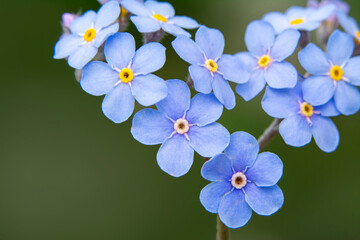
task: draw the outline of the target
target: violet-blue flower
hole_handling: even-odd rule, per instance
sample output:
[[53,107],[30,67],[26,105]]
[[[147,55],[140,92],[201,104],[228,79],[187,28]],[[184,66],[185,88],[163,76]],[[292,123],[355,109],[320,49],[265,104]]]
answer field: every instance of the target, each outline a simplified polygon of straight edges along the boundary
[[80,83],[82,88],[88,93],[96,96],[105,95],[102,105],[102,109],[104,114],[115,123],[120,123],[125,121],[132,115],[134,108],[134,97],[138,103],[144,106],[149,106],[158,102],[167,96],[167,87],[165,81],[151,73],[160,69],[164,64],[166,59],[165,52],[165,47],[158,43],[149,43],[144,45],[135,52],[135,41],[132,35],[128,33],[116,33],[105,42],[104,52],[107,63],[96,61],[91,62],[84,67]]
[[117,32],[119,27],[118,23],[114,23],[120,14],[120,7],[118,2],[114,1],[111,1],[101,7],[97,13],[91,10],[84,13],[83,15],[76,18],[71,22],[70,27],[71,34],[69,34],[59,40],[56,44],[54,58],[57,59],[68,58],[68,64],[75,69],[81,69],[96,56],[99,48],[109,36]]
[[301,64],[312,76],[306,79],[303,84],[304,99],[311,104],[316,106],[325,104],[334,97],[335,103],[337,108],[342,114],[347,115],[355,114],[360,108],[360,94],[357,86],[360,86],[360,56],[351,58],[354,50],[354,42],[351,36],[338,30],[336,30],[329,38],[326,54],[318,47],[314,44],[310,44],[299,53],[299,59]]
[[304,100],[302,93],[301,83],[300,80],[296,87],[292,89],[274,89],[267,87],[262,103],[262,107],[267,114],[275,118],[284,119],[280,124],[279,131],[286,144],[296,147],[301,147],[311,142],[312,136],[320,149],[326,152],[331,152],[335,150],[339,143],[339,133],[335,125],[329,117],[336,116],[340,114],[335,105],[333,99],[323,106],[313,106]]
[[249,79],[249,74],[242,63],[234,56],[223,54],[225,43],[223,34],[218,30],[201,26],[196,33],[195,42],[191,39],[184,36],[177,37],[172,43],[172,45],[179,56],[185,61],[191,64],[189,68],[189,72],[194,84],[195,90],[208,95],[212,90],[220,102],[228,109],[234,108],[236,104],[235,95],[230,85],[227,80],[237,83],[246,83]]
[[295,86],[297,81],[297,71],[295,67],[288,62],[284,61],[288,57],[293,54],[298,44],[300,38],[300,34],[297,30],[289,29],[283,32],[275,38],[275,32],[272,26],[267,22],[260,20],[256,20],[249,24],[246,30],[245,37],[245,42],[249,51],[250,52],[239,52],[236,56],[246,67],[251,74],[250,79],[247,83],[237,85],[236,92],[247,101],[251,100],[259,94],[264,88],[267,82],[272,88],[291,88]]
[[357,44],[359,44],[360,42],[360,29],[358,24],[355,19],[349,16],[343,11],[339,11],[337,15],[339,22],[343,29],[354,38]]
[[195,150],[200,156],[208,158],[220,153],[228,146],[230,139],[230,134],[223,126],[216,122],[222,114],[223,108],[222,104],[217,100],[213,94],[198,94],[190,100],[190,91],[185,82],[178,80],[167,80],[167,84],[169,91],[168,96],[163,100],[155,105],[158,110],[150,109],[144,109],[135,114],[131,131],[136,140],[146,145],[153,145],[162,144],[157,154],[157,162],[161,169],[167,173],[175,177],[179,177],[187,173],[192,166]]
[[259,154],[259,146],[255,138],[249,134],[244,132],[237,132],[232,134],[230,144],[225,150],[224,154],[220,154],[214,157],[203,165],[201,172],[203,178],[213,182],[203,188],[200,194],[200,201],[207,211],[214,213],[218,213],[221,221],[227,226],[231,228],[238,228],[244,226],[250,219],[253,211],[260,215],[270,216],[282,207],[284,200],[284,196],[280,188],[276,185],[283,173],[283,164],[279,157],[273,153],[265,152]]
[[149,33],[158,31],[161,29],[170,34],[175,35],[173,36],[184,35],[189,37],[192,35],[187,32],[182,28],[189,29],[194,29],[199,27],[199,24],[193,19],[189,17],[183,16],[175,16],[175,11],[173,7],[170,3],[166,2],[159,2],[151,0],[145,1],[145,3],[141,3],[137,1],[131,0],[121,0],[121,5],[130,12],[135,15],[130,18],[137,28],[139,32],[144,33]]

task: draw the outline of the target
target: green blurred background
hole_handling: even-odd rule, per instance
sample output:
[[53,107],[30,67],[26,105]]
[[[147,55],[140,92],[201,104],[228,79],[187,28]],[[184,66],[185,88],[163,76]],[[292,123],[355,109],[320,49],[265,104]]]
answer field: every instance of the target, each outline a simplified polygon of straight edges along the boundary
[[[198,155],[189,174],[179,179],[172,178],[160,170],[155,159],[158,147],[144,146],[134,140],[130,133],[131,120],[119,125],[112,124],[101,112],[102,98],[90,96],[84,92],[74,78],[73,70],[62,60],[52,60],[53,47],[61,33],[60,22],[62,12],[76,12],[80,9],[97,9],[100,5],[94,0],[25,0],[13,1],[3,0],[0,8],[2,27],[0,42],[1,50],[0,189],[0,240],[72,240],[161,239],[182,240],[215,239],[216,216],[205,211],[198,199],[200,190],[208,183],[199,174],[203,161]],[[360,233],[360,125],[360,114],[349,117],[339,117],[335,119],[341,135],[341,144],[335,153],[327,154],[320,151],[314,143],[299,149],[287,146],[279,136],[267,149],[278,154],[285,163],[284,175],[279,184],[285,193],[285,203],[282,209],[272,217],[253,216],[250,222],[243,228],[231,231],[232,239],[359,239]],[[171,0],[178,14],[194,17],[202,24],[221,29],[226,39],[226,54],[245,50],[243,38],[246,25],[269,11],[282,11],[293,5],[305,5],[305,1],[267,0],[239,1],[232,0],[203,0],[181,1]],[[232,111],[226,111],[220,122],[232,132],[244,130],[258,137],[272,120],[260,107],[261,96],[247,104],[237,96],[237,108]],[[164,43],[167,48],[168,62],[158,74],[165,79],[174,78],[184,79],[188,67],[175,54],[170,45],[172,37],[168,36]],[[352,7],[352,15],[359,18],[360,1],[348,0]],[[131,25],[130,30],[139,40],[140,36]],[[296,56],[291,59],[297,65]]]

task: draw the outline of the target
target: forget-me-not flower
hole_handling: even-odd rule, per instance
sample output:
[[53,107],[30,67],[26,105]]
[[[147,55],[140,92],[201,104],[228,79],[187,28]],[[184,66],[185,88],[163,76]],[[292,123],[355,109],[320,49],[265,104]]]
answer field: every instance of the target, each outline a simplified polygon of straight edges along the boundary
[[251,74],[250,79],[247,83],[238,85],[235,91],[247,101],[251,100],[259,94],[264,88],[267,82],[272,88],[291,88],[296,85],[298,72],[295,67],[288,62],[284,61],[287,58],[294,52],[298,44],[300,38],[300,34],[297,30],[289,29],[283,32],[275,38],[275,32],[273,28],[268,22],[257,20],[249,24],[246,30],[245,41],[249,52],[241,52],[236,55]]
[[203,165],[201,172],[203,178],[213,182],[203,188],[200,194],[200,201],[206,210],[212,213],[218,213],[221,220],[225,225],[231,228],[238,228],[244,226],[250,219],[253,211],[260,215],[270,216],[281,208],[284,201],[284,197],[280,188],[276,185],[283,173],[283,164],[279,157],[272,153],[266,152],[259,154],[259,146],[255,138],[249,134],[244,132],[237,132],[232,134],[230,144],[225,150],[224,154],[220,154],[214,157]]
[[81,69],[96,56],[99,47],[103,44],[107,37],[117,32],[119,27],[118,23],[114,23],[120,14],[120,7],[118,2],[114,1],[111,1],[101,7],[97,13],[93,11],[86,11],[83,15],[76,18],[71,22],[70,27],[71,34],[69,34],[59,40],[55,46],[55,53],[54,58],[57,59],[68,58],[68,64],[75,69]]
[[150,109],[145,109],[138,112],[134,117],[131,131],[135,139],[140,142],[147,145],[153,145],[162,144],[157,154],[157,162],[161,169],[167,173],[175,177],[179,177],[187,173],[192,166],[195,150],[200,156],[208,158],[220,153],[227,147],[230,141],[230,134],[223,126],[216,122],[222,114],[223,108],[222,104],[217,100],[213,94],[198,94],[190,100],[190,91],[185,82],[178,80],[168,80],[167,84],[169,91],[168,97],[156,104],[158,110]]
[[336,108],[333,100],[322,106],[313,106],[304,100],[302,93],[301,84],[300,80],[296,87],[292,89],[274,89],[267,87],[262,103],[262,107],[267,114],[275,118],[284,119],[280,124],[279,131],[286,144],[296,147],[301,147],[311,142],[313,136],[320,149],[326,152],[331,152],[335,150],[339,143],[339,133],[335,125],[329,117],[336,116],[340,114]]
[[137,1],[131,0],[124,0],[120,3],[128,11],[135,15],[130,18],[137,28],[139,32],[144,33],[149,33],[158,31],[161,29],[170,34],[175,35],[173,36],[184,35],[190,37],[191,35],[186,31],[182,28],[189,29],[194,29],[199,27],[199,24],[193,19],[189,17],[183,16],[175,16],[175,11],[173,7],[170,3],[164,2],[159,2],[151,0],[145,1],[145,3],[141,3]]
[[360,29],[358,24],[355,19],[349,16],[343,11],[339,11],[337,15],[339,22],[343,29],[355,39],[356,44],[360,44]]
[[135,41],[132,35],[128,33],[116,33],[105,42],[104,52],[107,63],[96,61],[91,62],[84,67],[80,83],[82,88],[88,93],[96,96],[105,95],[102,105],[102,109],[105,115],[115,123],[120,123],[125,121],[132,115],[134,108],[134,97],[142,106],[149,106],[158,102],[167,96],[167,87],[165,81],[151,73],[160,69],[164,64],[166,59],[165,52],[165,47],[158,43],[149,43],[144,45],[135,52]]
[[351,36],[338,30],[336,30],[329,38],[326,54],[318,47],[314,44],[310,44],[299,53],[299,59],[301,64],[312,76],[306,79],[303,84],[303,89],[304,99],[311,104],[316,106],[325,104],[334,97],[335,103],[337,108],[342,114],[347,115],[355,114],[360,108],[360,94],[357,86],[360,86],[360,56],[351,58],[354,50],[354,42]]
[[264,15],[263,20],[264,20],[272,24],[277,34],[278,34],[287,29],[295,29],[299,30],[312,31],[318,28],[325,19],[332,15],[336,8],[335,4],[328,4],[317,9],[309,7],[308,8],[296,6],[290,7],[285,13],[277,12],[271,12]]
[[336,7],[335,11],[326,19],[327,24],[328,23],[336,23],[337,21],[337,13],[340,11],[344,11],[348,13],[350,11],[350,7],[349,4],[341,0],[321,0],[320,2],[317,0],[308,0],[308,7],[318,9],[326,5],[330,4],[334,4]]
[[223,34],[218,30],[201,26],[196,33],[195,42],[191,39],[184,36],[177,37],[172,43],[173,46],[178,55],[185,61],[192,64],[189,68],[189,72],[194,84],[195,90],[208,95],[212,90],[220,102],[228,109],[234,108],[236,104],[235,95],[227,80],[237,83],[246,83],[249,79],[249,75],[244,66],[236,57],[229,55],[223,55],[225,43]]

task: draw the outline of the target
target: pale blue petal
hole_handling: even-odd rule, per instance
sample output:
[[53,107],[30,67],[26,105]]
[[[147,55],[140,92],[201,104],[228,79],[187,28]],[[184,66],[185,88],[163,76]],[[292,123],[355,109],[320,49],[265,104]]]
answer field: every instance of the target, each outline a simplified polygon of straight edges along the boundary
[[164,2],[159,2],[151,0],[149,0],[145,2],[145,6],[152,12],[156,14],[159,14],[167,18],[173,17],[175,15],[175,11],[173,7],[170,3]]
[[320,21],[315,21],[317,22],[311,21],[307,21],[309,22],[305,22],[302,24],[292,26],[292,28],[300,30],[308,31],[312,31],[320,27],[321,23]]
[[218,212],[221,220],[227,227],[232,228],[239,228],[245,225],[250,219],[252,215],[252,211],[249,205],[246,203],[244,193],[240,190],[234,190],[222,198],[224,199],[221,200]]
[[271,56],[274,60],[278,61],[282,61],[292,55],[296,49],[301,35],[299,31],[291,29],[288,29],[281,33],[276,39],[271,51]]
[[207,94],[209,94],[212,90],[213,75],[211,73],[208,69],[202,66],[196,65],[192,65],[190,66],[189,67],[189,71],[191,78],[193,81],[195,90],[202,93]]
[[331,152],[335,151],[339,143],[340,136],[335,124],[328,118],[316,115],[311,118],[312,123],[312,127],[311,128],[314,139],[319,148],[325,152]]
[[249,72],[245,69],[245,65],[240,61],[240,59],[234,56],[230,55],[223,55],[217,64],[218,64],[218,71],[223,74],[224,78],[227,80],[240,84],[247,83],[245,82],[249,81],[250,76]]
[[136,15],[143,16],[151,16],[151,11],[150,11],[146,8],[144,4],[138,1],[130,0],[122,0],[121,2],[121,6],[125,8],[128,11]]
[[252,54],[253,55],[257,57],[260,57],[268,53],[275,41],[275,33],[274,29],[270,23],[261,20],[257,20],[252,22],[248,25],[248,26],[246,30],[245,37],[245,42],[248,49]]
[[137,74],[146,74],[154,72],[162,68],[165,63],[166,59],[166,53],[165,55],[166,48],[162,45],[159,43],[152,42],[144,45],[136,51],[134,58],[133,57],[132,70]]
[[281,190],[277,185],[270,187],[259,187],[254,184],[250,183],[246,185],[245,190],[245,200],[249,205],[256,213],[260,215],[269,216],[273,214],[279,210],[282,206],[284,202],[284,196]]
[[299,114],[295,115],[293,115],[283,120],[280,124],[279,131],[286,144],[296,147],[301,147],[310,143],[312,138],[312,134],[309,123],[307,122],[306,118]]
[[136,76],[131,83],[133,94],[138,103],[144,106],[150,106],[164,99],[168,94],[168,90],[166,84],[164,80],[152,74],[147,74],[149,75],[144,75]]
[[172,45],[177,54],[185,61],[191,64],[203,64],[205,63],[205,59],[204,54],[197,44],[191,39],[185,36],[178,36],[172,43]]
[[245,101],[249,101],[256,97],[264,88],[266,84],[266,82],[264,76],[264,71],[261,69],[257,70],[256,70],[251,73],[250,78],[248,82],[244,84],[240,84],[236,87],[236,91]]
[[131,16],[130,18],[131,20],[137,28],[139,32],[143,33],[147,33],[159,31],[161,27],[160,24],[161,26],[160,22],[151,17],[145,16]]
[[291,64],[288,62],[284,61],[282,62],[273,62],[269,68],[266,70],[264,75],[265,79],[270,87],[275,88],[292,88],[296,85],[298,77],[298,73],[295,67]]
[[350,58],[352,55],[354,51],[355,44],[353,39],[354,38],[349,35],[340,31],[341,30],[336,30],[330,37],[328,42],[327,49],[327,53],[329,57],[329,58],[334,65],[341,66],[345,64]]
[[207,94],[207,95],[199,93],[192,98],[191,103],[190,109],[188,111],[186,115],[186,119],[192,124],[196,124],[196,125],[201,127],[211,123],[215,122],[221,117],[223,110],[223,106],[217,99],[214,95],[215,94]]
[[191,37],[191,34],[184,30],[180,27],[174,24],[166,23],[161,23],[161,28],[166,32],[176,37],[177,36],[183,35],[187,37]]
[[147,145],[155,145],[163,143],[174,131],[174,124],[162,113],[153,109],[143,109],[134,115],[132,125],[131,132],[134,138],[141,143]]
[[118,23],[114,23],[114,24],[99,31],[96,36],[95,41],[95,45],[96,47],[100,47],[108,37],[114,34],[118,31],[119,27],[119,25]]
[[341,114],[336,107],[336,105],[334,99],[332,99],[327,103],[325,104],[320,106],[314,107],[314,111],[320,112],[322,116],[326,117],[330,117],[339,116]]
[[311,21],[323,21],[332,15],[336,9],[336,5],[334,4],[326,4],[313,12],[313,13],[308,16],[308,20]]
[[79,35],[70,34],[68,35],[67,35],[61,39],[56,43],[55,48],[54,59],[60,59],[68,57],[70,55],[77,50],[84,41],[83,37],[77,36]]
[[204,164],[201,170],[201,176],[205,179],[209,181],[229,181],[234,173],[233,169],[232,162],[225,154],[219,154],[214,157],[208,161]]
[[75,34],[84,34],[87,30],[91,28],[96,18],[96,12],[95,12],[91,10],[86,12],[83,15],[76,18],[72,21],[70,27],[70,31]]
[[268,152],[264,152],[259,154],[259,155],[253,166],[248,169],[245,174],[246,174],[247,179],[254,183],[259,187],[269,187],[275,185],[279,181],[282,176],[283,172],[283,164],[280,158],[276,155],[272,153]]
[[232,189],[233,188],[230,182],[228,181],[224,181],[220,182],[214,182],[208,185],[201,190],[200,195],[200,201],[206,210],[212,213],[217,213],[220,205],[220,203],[223,198],[225,194],[229,193]]
[[118,72],[114,71],[109,65],[103,62],[97,61],[93,61],[86,65],[82,71],[81,79],[80,84],[83,90],[92,95],[96,96],[100,96],[105,94],[109,92],[119,80],[119,76]]
[[165,172],[174,177],[180,177],[186,174],[190,169],[193,163],[194,154],[194,150],[190,146],[188,141],[184,135],[175,134],[174,136],[166,140],[162,145],[159,150],[157,154],[157,161],[160,168]]
[[317,106],[322,105],[326,103],[334,96],[335,90],[335,86],[334,82],[330,77],[326,76],[313,76],[304,80],[302,87],[303,91],[304,99],[311,104]]
[[116,21],[120,14],[120,7],[119,2],[115,1],[109,1],[109,2],[105,4],[98,10],[97,15],[94,26],[96,30],[97,29],[102,28],[108,26]]
[[207,58],[215,60],[219,59],[222,55],[224,50],[225,44],[225,40],[223,35],[220,31],[216,29],[208,28],[205,26],[201,26],[196,33],[195,37],[195,41],[200,47],[204,52]]
[[344,78],[348,79],[351,84],[358,86],[360,85],[360,56],[356,56],[358,57],[351,58],[344,68]]
[[298,6],[293,6],[288,9],[287,9],[285,13],[288,18],[289,19],[293,20],[294,19],[304,18],[309,12],[309,8],[302,7]]
[[129,85],[124,83],[120,83],[115,87],[106,95],[102,104],[102,108],[104,115],[115,123],[121,123],[125,121],[132,115],[134,108],[134,98],[130,89]]
[[251,135],[245,132],[236,132],[231,135],[230,144],[225,150],[225,154],[233,161],[233,166],[236,172],[241,172],[252,166],[256,160],[259,152],[259,146],[257,140]]
[[339,81],[337,86],[334,99],[335,99],[336,106],[341,113],[345,115],[352,115],[358,112],[360,108],[360,96],[359,89],[356,87],[349,84],[344,81]]
[[105,43],[104,50],[105,57],[110,66],[118,68],[120,70],[124,68],[128,68],[135,53],[135,40],[131,34],[127,33],[117,33],[108,39],[107,39]]
[[263,20],[269,22],[273,27],[277,35],[283,31],[288,28],[289,28],[289,21],[285,14],[284,14],[280,12],[271,12],[264,15]]
[[224,104],[225,108],[229,110],[233,109],[235,107],[236,103],[235,95],[229,83],[219,74],[215,73],[212,85],[214,93],[218,100],[223,104]]
[[349,17],[343,10],[339,10],[341,11],[338,11],[337,16],[339,22],[346,32],[352,35],[356,35],[354,34],[359,31],[359,27],[355,19],[351,17]]
[[298,57],[301,64],[304,68],[305,70],[311,74],[325,74],[330,72],[331,66],[327,57],[323,51],[323,50],[319,48],[319,47],[312,43],[310,43],[304,49],[299,52]]
[[197,153],[203,157],[207,157],[209,158],[221,153],[229,145],[230,139],[230,135],[227,129],[218,123],[212,123],[214,124],[207,125],[203,127],[195,126],[190,127],[188,134],[190,140],[190,144]]
[[188,29],[194,29],[199,27],[199,25],[196,20],[193,19],[189,17],[185,16],[175,16],[168,20],[169,23],[173,23],[180,27]]
[[76,69],[81,69],[95,57],[98,51],[98,49],[91,43],[86,43],[80,47],[74,52],[69,56],[68,60],[68,64],[72,67]]
[[248,52],[240,52],[236,54],[235,53],[235,58],[236,56],[249,72],[252,72],[256,67],[257,69],[258,64],[258,60],[254,57]]

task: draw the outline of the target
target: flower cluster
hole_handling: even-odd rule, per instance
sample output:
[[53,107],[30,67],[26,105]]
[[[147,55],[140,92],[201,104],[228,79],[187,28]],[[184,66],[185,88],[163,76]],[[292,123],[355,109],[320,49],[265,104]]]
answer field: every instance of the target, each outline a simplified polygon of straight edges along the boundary
[[[143,109],[134,114],[132,121],[131,135],[139,142],[145,145],[161,145],[156,156],[157,163],[162,170],[171,176],[180,177],[186,174],[193,164],[195,152],[206,160],[201,171],[202,178],[212,182],[200,192],[200,201],[207,211],[218,214],[222,222],[231,229],[244,226],[250,219],[253,211],[260,215],[271,215],[282,207],[285,198],[277,184],[283,174],[283,163],[277,155],[267,152],[259,153],[262,148],[254,137],[244,132],[236,132],[231,135],[228,130],[217,121],[221,118],[224,106],[228,111],[236,107],[236,97],[231,84],[237,84],[235,91],[246,101],[252,100],[266,88],[261,104],[264,111],[279,122],[278,131],[287,145],[298,147],[306,146],[313,138],[320,149],[326,152],[335,151],[339,144],[339,132],[330,117],[356,114],[360,108],[360,58],[354,50],[360,42],[360,30],[354,19],[348,16],[349,6],[341,1],[309,1],[308,7],[291,6],[285,13],[275,12],[268,13],[260,20],[255,20],[248,25],[245,34],[247,50],[233,54],[224,54],[225,39],[220,30],[207,27],[188,17],[175,15],[175,10],[170,3],[151,0],[98,0],[102,5],[98,12],[88,11],[81,16],[67,13],[63,15],[63,34],[55,46],[54,59],[65,58],[70,66],[81,71],[80,85],[84,91],[95,96],[105,95],[102,105],[103,114],[117,125],[132,117],[135,107],[135,100],[143,107],[157,107]],[[154,73],[163,67],[166,61],[166,48],[159,42],[167,32],[174,37],[172,47],[179,57],[189,64],[187,82],[175,79],[165,80]],[[144,36],[144,44],[136,50],[135,39],[130,33],[124,32],[130,20]],[[326,43],[326,53],[318,46],[309,42],[309,32],[318,29],[318,35],[320,42]],[[298,53],[299,62],[306,72],[301,74],[287,59],[303,46]],[[197,29],[194,39],[186,29]],[[337,30],[339,22],[347,33]],[[194,88],[197,94],[191,97],[190,87]],[[326,27],[326,34],[320,29]]]

